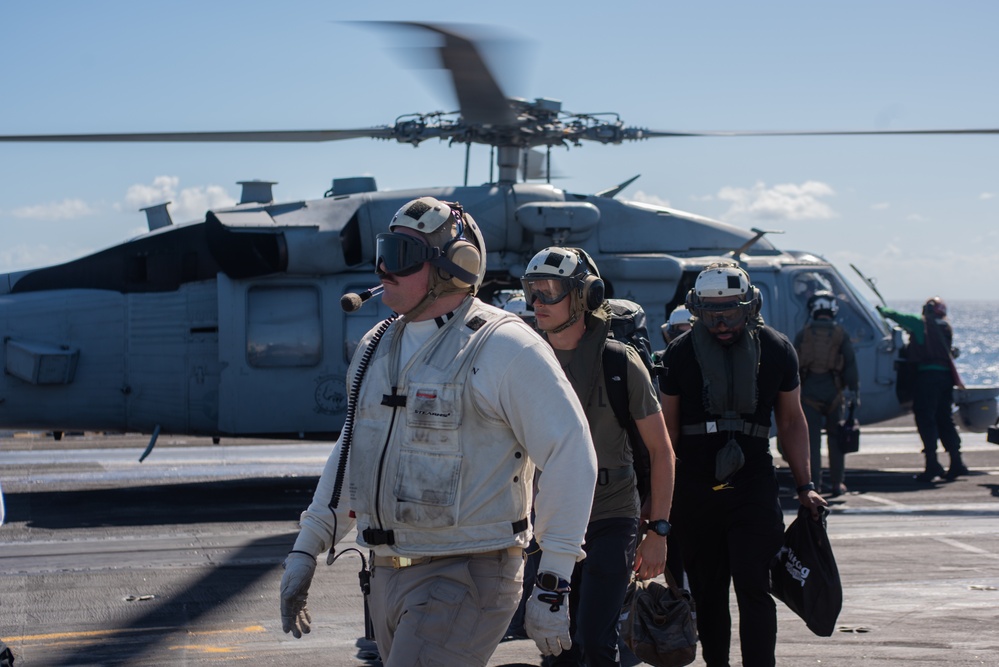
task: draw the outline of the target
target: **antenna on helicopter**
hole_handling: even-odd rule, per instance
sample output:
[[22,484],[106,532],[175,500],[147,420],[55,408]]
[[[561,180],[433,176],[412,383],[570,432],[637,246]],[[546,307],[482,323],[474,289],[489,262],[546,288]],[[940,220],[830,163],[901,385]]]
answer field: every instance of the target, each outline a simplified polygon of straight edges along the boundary
[[887,307],[887,303],[876,287],[874,279],[866,276],[855,265],[851,263],[850,266],[873,292],[879,299],[884,307]]
[[728,253],[728,256],[732,257],[734,260],[739,261],[741,255],[754,245],[766,234],[781,234],[786,233],[782,230],[762,230],[754,227],[750,229],[755,235],[738,248]]
[[640,173],[614,187],[595,193],[595,196],[612,199],[624,189],[640,177]]

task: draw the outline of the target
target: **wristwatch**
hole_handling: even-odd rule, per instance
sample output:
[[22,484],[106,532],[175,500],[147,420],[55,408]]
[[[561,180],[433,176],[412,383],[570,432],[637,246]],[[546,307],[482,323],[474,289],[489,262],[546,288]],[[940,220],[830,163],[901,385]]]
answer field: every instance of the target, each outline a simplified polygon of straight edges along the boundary
[[536,585],[543,590],[555,592],[556,591],[563,592],[569,590],[570,585],[568,581],[562,579],[553,573],[547,572],[539,572],[536,579]]
[[648,525],[648,530],[654,531],[658,535],[664,537],[668,535],[671,529],[671,525],[666,519],[658,519],[660,520],[650,521]]
[[808,483],[797,487],[796,490],[797,494],[807,493],[807,492],[816,490],[816,485],[812,482],[808,482]]

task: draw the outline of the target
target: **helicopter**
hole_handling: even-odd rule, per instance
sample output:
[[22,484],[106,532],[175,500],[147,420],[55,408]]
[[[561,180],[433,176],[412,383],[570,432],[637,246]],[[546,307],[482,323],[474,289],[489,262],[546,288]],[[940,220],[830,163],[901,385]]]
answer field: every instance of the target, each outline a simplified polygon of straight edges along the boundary
[[[147,455],[161,433],[224,437],[336,438],[347,411],[346,370],[362,334],[392,313],[373,295],[375,239],[403,203],[423,195],[460,203],[478,222],[487,248],[487,271],[479,297],[488,302],[517,287],[528,260],[544,246],[565,245],[584,248],[596,261],[611,296],[641,303],[655,332],[684,297],[702,268],[720,259],[740,262],[762,294],[762,315],[767,323],[791,337],[806,323],[808,296],[829,289],[840,299],[839,320],[851,337],[861,372],[861,423],[881,422],[906,412],[895,393],[896,364],[903,341],[901,330],[888,324],[862,293],[819,253],[782,250],[770,241],[776,230],[746,229],[676,209],[618,198],[634,177],[590,194],[571,193],[551,185],[551,149],[593,142],[609,144],[674,137],[995,133],[999,130],[899,130],[803,132],[668,132],[626,125],[616,114],[569,113],[559,100],[508,98],[483,58],[475,41],[450,26],[408,23],[441,39],[435,51],[457,94],[459,112],[406,113],[389,125],[358,129],[318,130],[0,136],[0,142],[217,142],[330,141],[370,138],[414,145],[433,139],[466,145],[463,185],[382,192],[372,176],[335,178],[322,198],[276,202],[273,181],[246,180],[237,205],[209,209],[202,220],[174,224],[166,203],[145,209],[149,233],[67,263],[0,275],[0,429],[44,429],[58,436],[69,430],[151,433]],[[471,144],[490,147],[490,181],[479,185],[467,184]],[[994,420],[995,395],[967,393],[965,403],[989,412],[965,425],[981,432]]]

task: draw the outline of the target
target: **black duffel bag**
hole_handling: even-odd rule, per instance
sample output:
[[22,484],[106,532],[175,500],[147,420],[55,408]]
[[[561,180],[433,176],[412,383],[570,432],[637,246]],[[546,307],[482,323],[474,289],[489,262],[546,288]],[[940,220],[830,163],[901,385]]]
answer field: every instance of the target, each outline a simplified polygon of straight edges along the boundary
[[676,585],[667,569],[665,573],[667,587],[653,580],[637,581],[633,579],[624,602],[620,619],[620,632],[622,641],[643,662],[656,667],[684,667],[695,660],[698,637],[694,617],[694,603],[688,591]]
[[805,621],[808,628],[817,636],[831,636],[836,626],[837,619],[842,607],[843,597],[841,581],[826,530],[827,509],[820,507],[820,521],[812,519],[810,510],[801,505],[796,519],[785,530],[784,545],[771,563],[771,593]]

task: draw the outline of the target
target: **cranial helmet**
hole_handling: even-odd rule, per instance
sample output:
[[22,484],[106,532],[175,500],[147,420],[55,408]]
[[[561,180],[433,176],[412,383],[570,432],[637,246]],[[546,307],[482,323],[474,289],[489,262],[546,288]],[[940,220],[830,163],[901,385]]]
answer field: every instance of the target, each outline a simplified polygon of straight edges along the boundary
[[923,306],[924,314],[930,313],[937,318],[945,318],[947,315],[947,305],[938,295],[929,299]]
[[813,294],[808,300],[807,305],[810,315],[813,319],[821,315],[827,315],[834,318],[838,312],[838,305],[837,300],[834,294],[827,290],[821,290]]
[[528,263],[522,282],[527,303],[531,306],[536,299],[549,306],[558,303],[568,296],[570,300],[570,317],[564,326],[568,326],[575,322],[585,312],[590,312],[598,308],[604,301],[605,287],[594,262],[586,252],[578,248],[548,247],[536,254]]
[[670,325],[677,325],[690,323],[691,313],[685,306],[677,306],[671,313],[667,322]]
[[523,290],[504,290],[505,294],[500,297],[505,296],[505,301],[501,301],[503,310],[515,314],[524,320],[530,323],[534,323],[535,317],[534,313],[528,306]]
[[715,297],[728,297],[738,302],[738,307],[742,309],[746,321],[758,315],[762,304],[762,297],[758,289],[752,285],[747,272],[734,262],[718,262],[708,266],[700,272],[695,281],[695,285],[687,294],[685,305],[694,317],[703,319],[706,312],[714,310],[729,310],[734,307],[729,303],[719,305],[706,302],[703,299]]
[[[389,226],[390,234],[378,236],[378,263],[392,260],[401,265],[422,261],[429,262],[437,270],[431,271],[428,288],[430,293],[438,295],[459,292],[475,293],[481,285],[485,272],[485,247],[480,230],[471,215],[465,213],[460,204],[442,201],[428,196],[407,202],[395,213]],[[406,247],[405,235],[390,233],[402,227],[418,232],[426,242],[428,249]],[[393,272],[386,262],[388,272]]]
[[692,316],[690,312],[686,307],[681,305],[676,307],[671,313],[663,329],[664,336],[668,341],[673,339],[683,333],[678,327],[685,325],[690,325]]

